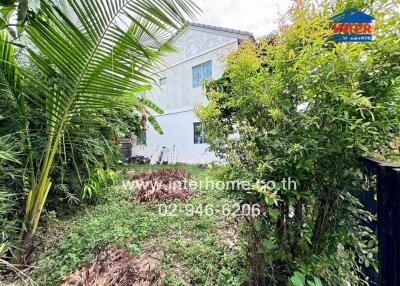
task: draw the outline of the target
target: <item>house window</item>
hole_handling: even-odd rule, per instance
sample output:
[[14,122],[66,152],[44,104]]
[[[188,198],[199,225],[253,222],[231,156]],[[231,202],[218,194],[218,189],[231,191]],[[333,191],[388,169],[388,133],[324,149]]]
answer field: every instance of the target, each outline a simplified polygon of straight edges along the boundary
[[205,80],[210,80],[212,77],[212,63],[213,62],[209,61],[196,66],[195,65],[192,69],[193,83],[193,88],[199,87],[200,86],[202,81]]
[[195,122],[194,124],[193,122],[194,130],[194,144],[202,144],[206,143],[205,132],[205,127],[203,123],[201,122]]
[[138,130],[137,137],[137,144],[140,145],[145,145],[147,144],[146,135],[146,131],[144,130],[140,130],[139,132]]
[[165,85],[166,83],[166,77],[161,78],[159,80],[159,84],[161,85]]

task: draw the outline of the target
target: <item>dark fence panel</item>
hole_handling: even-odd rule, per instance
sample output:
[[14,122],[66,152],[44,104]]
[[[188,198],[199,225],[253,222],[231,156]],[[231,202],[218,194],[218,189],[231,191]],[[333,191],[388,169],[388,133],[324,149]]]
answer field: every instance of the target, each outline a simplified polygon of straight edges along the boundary
[[[365,211],[366,210],[377,217],[378,207],[377,201],[375,195],[377,194],[375,185],[371,185],[369,190],[365,190],[361,189],[357,194],[357,196],[360,202],[364,207]],[[369,278],[369,284],[372,286],[378,285],[379,277],[373,266],[366,267],[363,262],[361,265],[364,275]],[[378,226],[377,221],[373,220],[374,221],[363,221],[363,225],[369,228],[377,235],[378,233]],[[375,165],[366,165],[365,171],[369,175],[376,175],[377,169]],[[374,255],[374,259],[378,259],[378,255]]]
[[123,161],[127,161],[132,155],[132,142],[130,138],[121,138],[120,141],[119,147],[119,151],[121,156],[121,160]]
[[364,158],[363,161],[368,174],[377,176],[377,185],[376,189],[377,197],[377,204],[372,202],[368,199],[364,200],[360,198],[368,210],[373,211],[376,204],[377,218],[377,232],[379,244],[379,252],[378,256],[379,262],[379,284],[383,286],[400,286],[400,166],[398,165],[369,158]]

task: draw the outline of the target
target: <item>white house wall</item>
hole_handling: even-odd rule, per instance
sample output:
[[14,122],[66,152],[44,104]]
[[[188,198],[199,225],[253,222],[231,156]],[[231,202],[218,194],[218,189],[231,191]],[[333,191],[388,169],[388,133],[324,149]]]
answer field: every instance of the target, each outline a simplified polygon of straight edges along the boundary
[[158,146],[165,146],[171,148],[174,144],[178,152],[178,162],[193,163],[206,163],[218,160],[212,153],[206,151],[208,144],[194,144],[193,135],[193,122],[199,122],[193,111],[194,107],[198,104],[207,104],[207,100],[201,87],[192,88],[192,67],[211,60],[212,62],[212,78],[217,79],[222,76],[225,64],[226,55],[238,46],[238,39],[234,37],[222,34],[214,33],[208,30],[206,31],[193,27],[189,27],[175,38],[173,43],[178,52],[166,56],[163,60],[163,64],[155,77],[155,81],[159,84],[159,79],[165,77],[166,79],[166,84],[159,86],[153,86],[153,90],[146,95],[149,99],[158,105],[164,111],[164,115],[156,115],[157,120],[163,130],[164,134],[160,136],[150,125],[147,134],[147,146],[135,146],[133,149],[133,155],[141,155],[149,157],[153,154]]
[[148,98],[161,107],[165,113],[185,109],[193,109],[194,105],[199,103],[203,104],[207,103],[202,87],[192,88],[192,67],[210,60],[212,61],[212,77],[216,79],[221,77],[224,67],[224,61],[227,54],[237,46],[237,39],[198,31],[192,29],[188,29],[173,43],[179,52],[171,54],[164,58],[163,61],[168,68],[163,67],[155,77],[157,84],[160,78],[166,77],[166,84],[161,86],[154,86],[152,91],[148,93]]
[[147,133],[147,146],[138,146],[134,147],[134,153],[142,156],[151,157],[158,147],[165,146],[172,149],[175,144],[175,148],[177,151],[177,162],[192,163],[207,163],[219,160],[212,153],[207,151],[208,144],[193,144],[193,123],[198,121],[193,111],[185,111],[166,115],[157,118],[158,122],[162,126],[164,133],[163,135],[158,134],[153,128],[149,129]]

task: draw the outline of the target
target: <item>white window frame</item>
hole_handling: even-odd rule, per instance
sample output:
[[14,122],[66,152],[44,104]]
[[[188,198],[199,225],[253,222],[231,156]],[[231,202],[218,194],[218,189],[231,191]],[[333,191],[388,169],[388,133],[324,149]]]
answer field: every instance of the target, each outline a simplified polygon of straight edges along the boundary
[[[212,78],[212,61],[210,60],[197,65],[192,67],[192,87],[195,88],[200,87],[203,80],[211,80]],[[200,77],[198,81],[195,78],[195,70],[198,69],[199,69],[200,73]],[[208,65],[210,65],[210,73],[207,77],[206,72],[206,68],[204,68]]]

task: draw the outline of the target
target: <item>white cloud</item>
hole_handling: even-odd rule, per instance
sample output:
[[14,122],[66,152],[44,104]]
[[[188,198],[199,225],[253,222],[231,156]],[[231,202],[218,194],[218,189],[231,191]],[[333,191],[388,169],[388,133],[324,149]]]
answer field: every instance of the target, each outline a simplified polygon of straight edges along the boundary
[[268,34],[278,27],[278,21],[281,15],[286,12],[291,5],[291,0],[195,0],[196,4],[202,9],[203,13],[198,18],[198,23],[213,25],[222,27],[242,30],[252,32],[256,37]]

